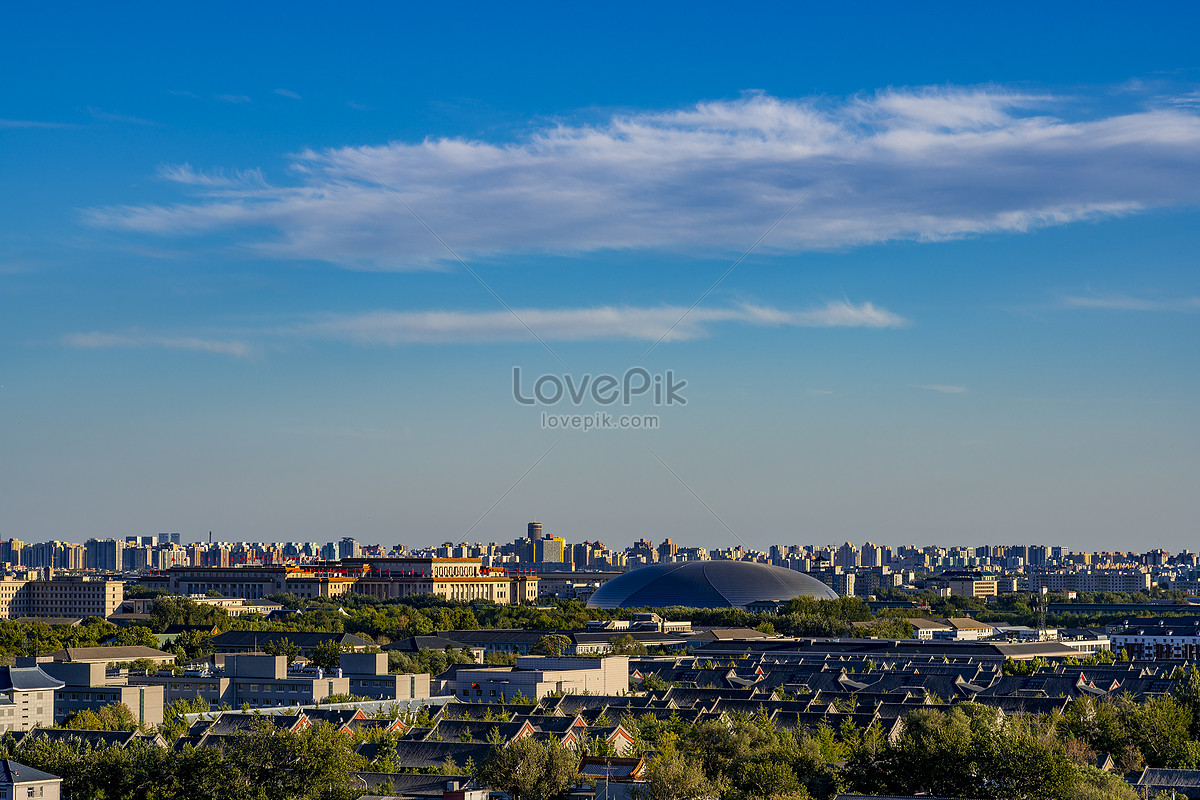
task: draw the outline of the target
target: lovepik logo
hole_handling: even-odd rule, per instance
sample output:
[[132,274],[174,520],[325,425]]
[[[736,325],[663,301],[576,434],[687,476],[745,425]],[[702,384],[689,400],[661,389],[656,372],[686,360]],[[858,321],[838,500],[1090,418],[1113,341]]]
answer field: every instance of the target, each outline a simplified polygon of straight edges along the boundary
[[520,367],[513,367],[513,398],[520,405],[555,405],[565,400],[578,407],[587,399],[602,407],[618,404],[631,406],[636,398],[647,398],[654,406],[684,406],[687,402],[681,393],[687,386],[687,380],[677,380],[672,369],[659,374],[653,374],[641,367],[630,368],[621,375],[603,374],[595,375],[585,374],[577,378],[571,375],[542,374],[533,381],[530,389],[525,388]]

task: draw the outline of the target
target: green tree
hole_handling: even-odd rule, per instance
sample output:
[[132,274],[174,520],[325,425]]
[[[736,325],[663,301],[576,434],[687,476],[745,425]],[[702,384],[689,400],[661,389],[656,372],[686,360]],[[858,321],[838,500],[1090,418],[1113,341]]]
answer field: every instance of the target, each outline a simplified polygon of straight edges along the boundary
[[240,796],[254,800],[289,800],[293,798],[354,798],[361,792],[355,785],[351,772],[366,768],[365,761],[354,753],[355,740],[338,732],[332,725],[322,724],[295,734],[277,731],[269,720],[264,719],[251,731],[235,734],[225,750],[225,762],[234,768]]
[[138,721],[129,708],[121,702],[96,709],[83,709],[68,715],[63,721],[62,727],[77,730],[108,731],[132,731],[138,729]]
[[641,685],[642,690],[647,691],[664,691],[671,688],[671,684],[667,682],[654,673],[651,673],[644,676]]
[[167,597],[159,597],[152,603],[150,611],[150,623],[152,631],[161,633],[172,624],[215,626],[226,630],[231,621],[226,611],[222,608],[213,605],[197,603],[187,598]]
[[988,794],[1007,800],[1035,800],[1052,799],[1067,800],[1072,797],[1078,778],[1078,773],[1067,757],[1061,745],[1056,740],[1036,737],[1021,721],[1010,720],[996,731],[990,731],[977,739],[974,746],[980,773],[986,780]]
[[1179,669],[1176,682],[1172,688],[1171,695],[1180,705],[1190,713],[1191,717],[1190,735],[1193,740],[1200,740],[1200,669],[1193,665],[1183,669]]
[[916,794],[921,793],[951,797],[967,797],[978,784],[973,756],[971,720],[958,708],[945,713],[932,708],[919,708],[907,714],[899,741],[887,752],[883,775],[894,793]]
[[702,800],[719,796],[718,789],[708,779],[700,763],[694,759],[688,759],[676,752],[668,755],[661,755],[652,760],[646,771],[647,796],[652,800]]
[[1118,775],[1101,771],[1093,766],[1077,768],[1078,777],[1070,800],[1138,800],[1139,796],[1136,790]]
[[196,659],[211,655],[216,651],[212,643],[212,634],[202,630],[185,630],[177,636],[173,643],[176,652],[181,654],[185,660]]
[[575,777],[578,757],[573,749],[563,748],[556,740],[540,741],[532,737],[526,737],[502,746],[494,747],[490,755],[479,767],[476,774],[480,781],[491,788],[506,792],[515,800],[549,800],[563,794],[571,785]]
[[154,649],[159,649],[159,643],[149,627],[138,625],[120,628],[112,642],[113,646],[142,646]]
[[159,727],[159,732],[170,745],[177,739],[187,730],[187,723],[183,716],[190,714],[202,713],[210,710],[209,703],[198,695],[191,699],[180,699],[164,707],[163,722]]
[[309,660],[313,665],[326,669],[336,669],[340,664],[340,657],[343,649],[336,641],[329,639],[318,644],[312,649]]
[[615,655],[621,655],[634,656],[647,654],[646,647],[632,636],[628,634],[609,638],[609,646],[608,653]]
[[558,634],[548,634],[538,639],[530,649],[530,653],[551,656],[561,656],[565,650],[571,646],[572,642],[570,638],[564,635]]
[[269,641],[262,648],[264,653],[271,655],[279,655],[286,656],[288,665],[293,663],[300,654],[301,650],[300,646],[289,639],[285,637],[280,639]]

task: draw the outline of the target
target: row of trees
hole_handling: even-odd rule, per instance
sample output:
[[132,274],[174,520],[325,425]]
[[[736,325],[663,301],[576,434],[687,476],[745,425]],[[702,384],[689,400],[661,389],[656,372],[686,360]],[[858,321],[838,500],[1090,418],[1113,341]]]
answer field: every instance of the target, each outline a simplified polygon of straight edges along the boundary
[[0,741],[0,756],[63,777],[62,794],[75,800],[349,800],[364,793],[352,774],[369,766],[354,751],[357,741],[324,724],[295,734],[278,732],[265,720],[260,728],[233,736],[225,748],[184,748],[178,751],[136,741],[127,748],[105,747],[93,749],[74,738],[52,742],[40,737],[16,746],[11,735]]
[[[993,708],[963,703],[946,710],[923,708],[910,713],[900,737],[889,743],[877,725],[864,731],[847,722],[837,731],[825,725],[812,736],[777,727],[765,714],[736,717],[729,726],[713,720],[690,726],[675,719],[627,718],[622,723],[638,736],[638,745],[652,754],[647,771],[645,796],[654,800],[689,800],[713,797],[741,800],[757,798],[829,798],[841,791],[876,794],[991,798],[1009,800],[1136,800],[1138,794],[1118,776],[1099,771],[1089,760],[1090,754],[1067,747],[1054,719],[1003,719]],[[550,800],[563,794],[579,780],[574,769],[578,754],[549,742],[525,739],[497,749],[478,769],[478,778],[491,787],[509,792],[516,800]]]
[[[653,800],[788,798],[826,800],[839,792],[970,797],[1003,800],[1134,800],[1136,794],[1119,776],[1145,767],[1200,768],[1200,671],[1190,670],[1180,677],[1172,694],[1136,702],[1128,697],[1076,699],[1063,713],[1032,718],[1006,717],[993,708],[972,703],[922,707],[908,713],[899,736],[889,739],[876,721],[864,730],[847,719],[838,729],[824,724],[811,734],[777,726],[766,711],[692,724],[675,717],[627,715],[619,721],[635,739],[635,749],[649,757],[646,793]],[[233,737],[224,748],[170,750],[137,744],[128,749],[89,749],[79,741],[27,740],[18,748],[10,736],[0,741],[0,758],[8,757],[61,776],[72,798],[305,798],[357,796],[351,772],[370,769],[353,751],[358,740],[323,725],[295,734],[278,731],[264,719],[262,727]],[[520,800],[552,800],[580,781],[576,768],[581,754],[612,755],[607,743],[597,739],[574,749],[531,737],[505,745],[497,738],[490,758],[472,768],[481,781]],[[73,722],[98,730],[130,730],[133,720],[127,709],[114,708],[78,714]],[[184,715],[207,708],[202,701],[169,706],[161,731],[170,742],[184,732]],[[405,766],[392,756],[397,736],[375,730],[367,736],[381,743],[376,771],[394,771]],[[1094,767],[1102,754],[1111,755],[1117,766],[1113,775]]]
[[[241,629],[349,632],[382,644],[409,637],[429,634],[438,630],[496,628],[542,629],[562,632],[584,629],[589,620],[628,617],[634,610],[593,610],[576,600],[543,598],[546,606],[512,606],[483,602],[467,604],[430,596],[388,600],[353,594],[336,598],[347,613],[326,606],[313,607],[270,623],[252,614],[231,619],[221,608],[199,604],[184,598],[158,598],[152,606],[150,628],[158,633],[175,624],[210,626],[222,630]],[[802,597],[790,601],[777,614],[751,613],[738,608],[702,609],[683,607],[648,609],[670,619],[716,626],[757,627],[789,635],[847,635],[855,631],[853,624],[877,619],[860,598],[817,599]],[[878,618],[879,631],[911,634],[911,628],[893,618]],[[285,593],[268,599],[300,607],[300,599]]]
[[[255,614],[230,618],[223,609],[178,598],[160,597],[152,606],[149,628],[160,633],[172,624],[203,625],[225,630],[243,629],[353,633],[381,645],[401,639],[450,629],[513,628],[564,631],[582,630],[590,620],[627,617],[636,610],[592,610],[577,600],[542,598],[543,606],[509,606],[479,601],[463,603],[430,595],[387,600],[365,595],[348,594],[335,599],[346,612],[327,606],[313,606],[295,595],[281,594],[268,598],[300,611],[270,623]],[[676,607],[637,610],[656,612],[667,619],[691,621],[698,625],[749,627],[791,636],[840,636],[867,635],[888,638],[909,638],[913,628],[901,618],[916,613],[911,609],[893,609],[873,614],[861,598],[815,599],[801,596],[787,603],[775,613],[751,613],[739,608],[707,609]],[[1036,615],[1023,595],[1005,595],[988,605],[981,598],[942,597],[931,594],[894,596],[925,601],[924,612],[939,616],[971,615],[984,620],[1036,625]],[[177,639],[176,648],[189,658],[206,654],[203,634],[190,633]],[[1142,595],[1096,595],[1098,600],[1141,599]],[[1101,620],[1070,615],[1058,621],[1079,624]],[[0,654],[5,642],[0,631]],[[36,635],[47,636],[49,629]]]

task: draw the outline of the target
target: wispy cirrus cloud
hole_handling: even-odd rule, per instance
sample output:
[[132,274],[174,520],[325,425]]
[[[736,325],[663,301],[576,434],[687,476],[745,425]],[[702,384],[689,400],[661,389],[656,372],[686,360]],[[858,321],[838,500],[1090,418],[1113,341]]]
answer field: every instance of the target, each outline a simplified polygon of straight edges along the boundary
[[167,205],[149,204],[89,209],[84,215],[91,224],[108,229],[169,236],[225,232],[237,243],[267,257],[322,260],[352,269],[429,269],[447,255],[397,201],[398,194],[465,257],[544,252],[570,253],[629,248],[712,253],[738,253],[823,175],[823,179],[800,207],[772,232],[759,250],[781,252],[854,246],[894,240],[933,241],[993,232],[1016,232],[1200,201],[1200,110],[1150,99],[1139,111],[1078,119],[1076,100],[995,88],[938,88],[884,91],[837,101],[750,96],[677,110],[614,115],[602,123],[546,125],[522,140],[498,143],[464,139],[440,139],[304,151],[293,157],[288,185],[250,187],[218,199],[202,194]]
[[62,128],[77,127],[72,124],[33,120],[7,119],[0,119],[0,129],[46,128]]
[[1085,295],[1065,297],[1062,304],[1065,308],[1123,311],[1180,312],[1184,313],[1200,311],[1200,296],[1176,298],[1147,298],[1118,294],[1107,295]]
[[707,337],[715,325],[730,323],[755,326],[828,328],[837,327],[894,328],[908,325],[907,319],[867,302],[857,306],[840,300],[806,311],[789,311],[750,305],[725,308],[697,308],[688,313],[686,307],[668,306],[646,307],[612,306],[554,309],[514,309],[515,314],[503,310],[479,312],[447,311],[381,311],[326,315],[276,331],[283,336],[336,340],[369,345],[391,345],[423,343],[530,341],[529,328],[548,341],[639,340],[654,342],[670,330],[664,341],[683,341]]
[[160,348],[220,354],[241,357],[246,357],[252,354],[252,347],[243,341],[199,338],[132,334],[117,334],[97,332],[67,334],[61,341],[66,347],[92,349],[123,348]]
[[196,170],[188,163],[177,165],[160,165],[157,174],[159,178],[179,184],[207,189],[221,189],[240,188],[245,189],[268,188],[261,171],[257,169],[234,171],[227,173],[222,170],[203,172]]
[[526,308],[509,311],[405,311],[383,310],[349,313],[309,315],[286,324],[251,329],[243,328],[210,338],[91,332],[63,336],[63,345],[85,348],[160,347],[247,356],[256,350],[245,340],[269,342],[273,347],[297,340],[339,342],[362,346],[392,346],[434,344],[486,344],[531,341],[530,328],[545,341],[597,341],[638,340],[656,342],[670,329],[663,341],[685,341],[707,337],[721,324],[735,324],[762,327],[850,328],[899,328],[910,323],[901,316],[868,302],[856,305],[842,300],[804,311],[788,311],[746,304],[727,308],[697,308],[685,315],[687,307],[669,306],[644,307],[614,306],[548,309]]
[[158,126],[159,123],[139,117],[108,111],[94,107],[88,105],[87,110],[90,116],[98,121],[153,126]]
[[222,102],[234,104],[249,104],[253,102],[251,97],[244,95],[229,94],[227,93],[214,95],[214,99]]
[[298,100],[303,100],[302,96],[296,92],[285,88],[278,88],[274,90],[275,94],[291,99]]

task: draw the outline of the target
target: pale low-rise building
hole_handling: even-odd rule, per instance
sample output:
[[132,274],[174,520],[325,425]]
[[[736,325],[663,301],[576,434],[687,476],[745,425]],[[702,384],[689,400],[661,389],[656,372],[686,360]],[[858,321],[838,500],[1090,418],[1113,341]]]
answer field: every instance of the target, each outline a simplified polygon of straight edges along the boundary
[[287,657],[261,654],[226,655],[223,669],[191,670],[182,675],[161,672],[157,674],[129,674],[129,685],[162,686],[166,705],[181,699],[191,700],[198,696],[214,707],[224,704],[233,707],[248,705],[253,708],[280,706],[310,705],[334,695],[350,694],[349,680],[338,670],[325,671],[318,668],[288,669]]
[[1158,659],[1200,661],[1200,617],[1162,617],[1157,618],[1129,620],[1125,626],[1113,630],[1109,635],[1112,649],[1117,652],[1124,650],[1132,660],[1153,660]]
[[994,635],[997,629],[994,625],[969,618],[905,618],[914,628],[913,638],[928,641],[939,640],[974,641]]
[[149,662],[159,666],[172,666],[177,658],[174,654],[141,645],[136,646],[113,646],[66,648],[50,653],[46,658],[51,661],[70,663],[111,665],[126,664],[138,661]]
[[340,657],[341,674],[348,682],[349,694],[378,700],[426,698],[430,696],[430,675],[426,673],[412,674],[393,674],[388,672],[388,657],[386,653],[343,653]]
[[108,674],[104,663],[92,662],[73,663],[50,660],[47,656],[34,659],[18,659],[18,664],[24,666],[37,666],[53,678],[65,684],[55,694],[54,718],[56,725],[73,713],[87,709],[94,711],[108,705],[123,704],[130,710],[140,726],[151,728],[163,722],[164,692],[162,686],[130,686],[125,676]]
[[61,777],[38,770],[9,759],[2,759],[0,763],[0,800],[28,800],[58,800],[61,796]]
[[36,727],[52,727],[55,722],[55,692],[63,687],[63,682],[52,677],[37,666],[23,667],[5,666],[0,668],[0,733],[29,730]]
[[388,557],[384,558],[347,559],[342,562],[347,568],[361,573],[352,591],[386,599],[426,594],[432,594],[451,600],[467,602],[482,600],[504,605],[513,605],[535,601],[539,594],[539,577],[531,572],[510,571],[506,569],[484,567],[480,558],[443,558]]
[[7,577],[0,579],[0,618],[7,619],[30,617],[86,618],[92,616],[106,618],[117,610],[124,598],[124,582],[89,576],[56,577],[51,580],[26,580]]
[[498,698],[510,699],[518,695],[537,700],[551,693],[613,695],[623,694],[628,691],[629,669],[627,656],[571,657],[520,656],[513,667],[459,668],[453,678],[442,683],[442,694],[452,695],[462,701],[494,702]]

